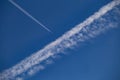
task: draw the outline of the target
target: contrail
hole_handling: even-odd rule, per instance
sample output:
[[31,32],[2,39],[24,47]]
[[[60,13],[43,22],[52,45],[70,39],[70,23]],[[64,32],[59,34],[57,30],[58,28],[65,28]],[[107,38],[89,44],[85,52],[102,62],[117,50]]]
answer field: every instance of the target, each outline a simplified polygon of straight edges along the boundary
[[29,13],[17,4],[12,0],[7,0],[11,3],[21,11],[30,18],[38,24],[48,31],[51,32],[51,30],[50,30],[39,21],[35,18]]
[[[59,55],[59,53],[63,53],[65,50],[75,46],[76,45],[81,42],[88,40],[88,39],[96,36],[102,32],[110,28],[118,27],[120,23],[119,24],[120,18],[120,0],[114,0],[109,3],[101,8],[100,9],[100,10],[91,16],[81,23],[77,25],[69,31],[64,34],[60,37],[54,41],[47,45],[42,49],[28,57],[23,60],[22,61],[11,68],[8,69],[4,71],[0,74],[0,80],[12,80],[16,79],[17,80],[21,80],[22,77],[26,75],[31,76],[29,75],[33,75],[36,72],[45,68],[43,64],[42,63],[47,60],[49,64],[49,58],[54,58],[55,55]],[[47,64],[46,62],[45,64]]]

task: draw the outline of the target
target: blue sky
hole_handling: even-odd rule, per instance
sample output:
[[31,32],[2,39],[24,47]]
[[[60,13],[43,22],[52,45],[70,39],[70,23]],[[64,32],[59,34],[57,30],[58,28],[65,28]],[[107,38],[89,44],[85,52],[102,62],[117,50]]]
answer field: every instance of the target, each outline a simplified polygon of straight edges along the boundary
[[[0,50],[0,72],[6,69],[11,67],[22,60],[23,59],[33,53],[37,51],[60,36],[64,33],[69,30],[77,24],[81,22],[91,15],[104,5],[111,1],[112,0],[51,0],[53,1],[47,0],[35,0],[37,1],[31,0],[16,0],[14,1],[30,13],[42,23],[50,29],[53,33],[50,33],[43,28],[28,17],[9,2],[6,0],[1,0],[0,3],[0,35],[0,45],[1,43]],[[27,79],[28,80],[119,80],[120,78],[119,76],[120,72],[120,53],[120,48],[119,50],[120,44],[120,38],[119,36],[120,32],[120,28],[116,28],[111,30],[110,30],[101,35],[82,44],[74,49],[69,51],[70,55],[62,55],[62,58],[55,60],[54,64],[48,65],[46,69],[40,72],[34,76]]]

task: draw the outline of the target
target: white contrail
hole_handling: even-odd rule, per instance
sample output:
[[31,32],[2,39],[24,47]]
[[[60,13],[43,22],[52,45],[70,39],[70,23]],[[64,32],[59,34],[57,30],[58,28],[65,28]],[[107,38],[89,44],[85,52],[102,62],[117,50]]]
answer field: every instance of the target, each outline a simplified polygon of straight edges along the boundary
[[61,53],[65,51],[65,50],[74,46],[77,45],[78,42],[82,42],[89,38],[94,37],[103,31],[109,28],[116,27],[118,26],[120,19],[120,11],[118,7],[120,4],[120,0],[115,0],[111,2],[104,6],[97,12],[88,18],[83,22],[76,26],[72,29],[64,34],[60,37],[51,43],[46,46],[42,49],[23,60],[19,63],[11,68],[8,69],[4,71],[0,74],[0,80],[7,80],[20,79],[25,75],[31,75],[35,73],[37,71],[44,69],[44,65],[41,63],[50,58],[52,58],[59,53]]
[[30,18],[38,24],[48,31],[51,32],[51,30],[50,30],[39,21],[35,18],[29,13],[17,4],[12,0],[7,0],[11,3],[21,11]]

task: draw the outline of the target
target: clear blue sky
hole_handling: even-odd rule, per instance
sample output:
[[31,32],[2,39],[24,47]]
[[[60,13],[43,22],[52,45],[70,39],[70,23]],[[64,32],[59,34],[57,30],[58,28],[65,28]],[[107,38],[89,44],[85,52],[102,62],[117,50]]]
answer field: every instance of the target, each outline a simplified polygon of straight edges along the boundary
[[[23,59],[33,53],[37,51],[60,36],[65,32],[69,30],[77,24],[81,22],[91,15],[104,5],[111,1],[112,0],[51,0],[13,0],[26,10],[32,15],[40,21],[52,31],[53,33],[48,32],[24,14],[9,2],[6,0],[0,0],[0,72],[6,69],[11,67],[22,60]],[[47,66],[47,68],[34,76],[30,78],[27,79],[30,80],[120,80],[120,35],[119,37],[120,32],[120,28],[116,28],[105,33],[89,41],[84,43],[80,46],[69,52],[71,54],[63,56],[61,59],[56,60],[54,64]]]

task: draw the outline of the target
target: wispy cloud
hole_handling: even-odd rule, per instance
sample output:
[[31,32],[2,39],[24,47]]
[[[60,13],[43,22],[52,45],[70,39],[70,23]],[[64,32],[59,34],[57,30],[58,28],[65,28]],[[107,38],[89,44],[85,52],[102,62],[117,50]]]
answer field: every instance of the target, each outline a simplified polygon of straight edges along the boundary
[[21,11],[30,18],[38,24],[45,29],[50,32],[53,32],[49,29],[39,21],[29,13],[16,3],[12,0],[7,0],[11,3]]
[[[63,52],[65,50],[74,46],[77,45],[78,42],[82,42],[92,37],[94,37],[107,29],[117,27],[119,23],[120,19],[120,11],[118,7],[119,5],[120,7],[120,0],[115,0],[111,2],[104,6],[97,12],[91,16],[81,23],[77,25],[72,29],[64,34],[60,37],[54,41],[47,45],[42,49],[21,61],[21,62],[17,64],[11,68],[8,69],[4,71],[0,74],[0,80],[5,80],[18,79],[16,80],[23,79],[21,78],[25,75],[32,75],[36,72],[45,68],[41,63],[46,60],[49,60],[49,58],[54,58],[54,56],[59,54]],[[47,61],[47,63],[52,63],[49,61]]]

